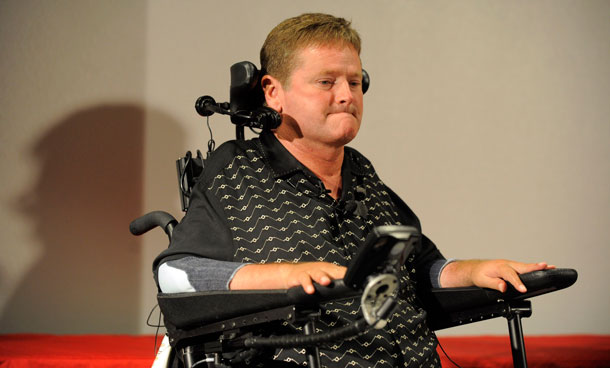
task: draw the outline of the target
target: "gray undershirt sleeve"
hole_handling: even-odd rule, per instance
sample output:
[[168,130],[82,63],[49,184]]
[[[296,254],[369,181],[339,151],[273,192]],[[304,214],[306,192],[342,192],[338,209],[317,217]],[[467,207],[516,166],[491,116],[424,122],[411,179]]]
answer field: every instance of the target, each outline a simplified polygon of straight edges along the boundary
[[230,282],[237,271],[247,263],[222,261],[199,257],[192,256],[188,256],[183,258],[166,262],[159,267],[158,273],[159,285],[163,293],[170,293],[223,290],[228,290]]
[[430,270],[430,278],[431,284],[433,288],[441,288],[440,279],[441,274],[444,268],[449,264],[456,261],[456,259],[451,259],[447,260],[443,259],[439,259],[438,261],[434,262]]

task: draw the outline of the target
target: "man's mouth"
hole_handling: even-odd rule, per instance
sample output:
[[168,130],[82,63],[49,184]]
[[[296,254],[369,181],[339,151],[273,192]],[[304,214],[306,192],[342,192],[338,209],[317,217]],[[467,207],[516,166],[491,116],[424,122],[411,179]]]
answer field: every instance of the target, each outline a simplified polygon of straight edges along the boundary
[[354,115],[352,116],[357,117],[357,110],[355,107],[351,107],[351,106],[347,108],[334,109],[329,112],[329,116],[331,114],[339,114],[344,113]]

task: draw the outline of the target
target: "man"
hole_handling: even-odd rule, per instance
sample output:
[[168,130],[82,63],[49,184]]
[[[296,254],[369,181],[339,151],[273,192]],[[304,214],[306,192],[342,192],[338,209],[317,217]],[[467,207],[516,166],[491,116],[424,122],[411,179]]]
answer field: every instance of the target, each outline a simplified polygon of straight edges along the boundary
[[[347,265],[372,227],[390,224],[402,224],[420,227],[418,218],[377,176],[370,162],[356,151],[345,146],[358,134],[363,111],[362,73],[359,36],[346,20],[323,14],[304,14],[280,23],[268,36],[261,50],[261,66],[266,72],[261,81],[267,105],[282,114],[282,123],[274,132],[264,131],[259,138],[244,142],[229,142],[220,147],[209,160],[192,196],[190,210],[174,232],[171,246],[158,257],[154,265],[162,292],[177,292],[222,289],[274,289],[302,285],[307,293],[314,293],[314,283],[325,285],[344,276]],[[425,235],[401,271],[401,290],[398,308],[385,329],[368,333],[354,339],[321,349],[322,365],[332,367],[359,366],[393,367],[400,366],[441,366],[436,351],[436,339],[425,324],[425,312],[417,302],[417,291],[422,288],[476,285],[505,291],[507,281],[522,291],[526,291],[517,274],[551,267],[544,263],[527,264],[502,260],[484,261],[447,261]],[[348,323],[357,315],[357,305],[350,301],[326,304],[323,308],[321,329]],[[276,352],[274,359],[300,363],[305,361],[304,351],[296,349],[284,349]],[[359,201],[357,208],[346,204]]]

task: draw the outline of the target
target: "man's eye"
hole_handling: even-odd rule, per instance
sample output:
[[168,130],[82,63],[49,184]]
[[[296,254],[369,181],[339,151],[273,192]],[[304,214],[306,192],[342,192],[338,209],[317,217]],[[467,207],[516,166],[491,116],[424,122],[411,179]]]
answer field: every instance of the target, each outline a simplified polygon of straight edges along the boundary
[[320,80],[318,83],[325,86],[328,86],[333,84],[333,81],[329,80]]

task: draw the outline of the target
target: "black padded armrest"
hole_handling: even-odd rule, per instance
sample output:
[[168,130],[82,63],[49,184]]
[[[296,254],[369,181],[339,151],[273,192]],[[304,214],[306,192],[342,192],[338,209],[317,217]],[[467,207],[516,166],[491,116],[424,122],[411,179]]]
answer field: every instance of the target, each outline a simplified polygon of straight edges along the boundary
[[572,269],[550,269],[552,270],[536,271],[520,275],[520,277],[528,291],[524,293],[519,292],[509,284],[506,292],[502,293],[495,290],[476,287],[444,288],[431,289],[432,293],[442,306],[444,310],[448,312],[461,310],[478,307],[488,304],[495,304],[500,300],[504,301],[515,300],[522,300],[566,288],[574,284],[577,278],[577,272]]
[[[327,301],[344,299],[359,296],[360,292],[345,286],[342,280],[336,280],[328,287],[316,285],[316,294],[306,294],[300,286],[283,290],[263,290],[219,291],[172,294],[158,294],[158,302],[166,322],[178,328],[188,328],[270,309],[292,305],[313,306]],[[433,329],[437,329],[449,327],[451,313],[480,308],[512,300],[521,300],[569,287],[577,280],[577,272],[572,269],[554,269],[528,273],[520,276],[529,291],[523,294],[510,287],[504,294],[494,290],[473,287],[432,289],[429,293],[425,293],[424,304],[429,313],[429,320]]]
[[273,290],[253,290],[219,291],[170,294],[159,293],[157,297],[159,305],[166,322],[178,328],[186,328],[206,324],[253,313],[291,305],[314,306],[327,301],[344,299],[358,296],[362,293],[345,286],[342,280],[336,280],[327,287],[317,285],[315,294],[306,294],[301,286],[294,287],[289,289]]
[[484,316],[486,310],[493,310],[496,305],[512,301],[523,300],[569,287],[577,281],[577,270],[564,268],[536,271],[519,275],[528,291],[524,293],[519,292],[509,284],[506,292],[502,293],[495,290],[476,287],[442,288],[433,289],[423,295],[423,303],[428,312],[428,321],[433,329],[441,329],[457,325],[455,316],[467,311],[481,312],[481,320],[494,316]]

